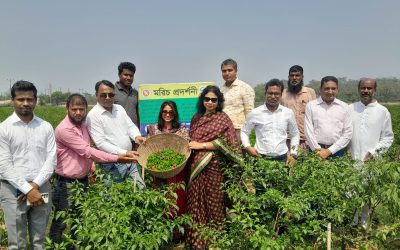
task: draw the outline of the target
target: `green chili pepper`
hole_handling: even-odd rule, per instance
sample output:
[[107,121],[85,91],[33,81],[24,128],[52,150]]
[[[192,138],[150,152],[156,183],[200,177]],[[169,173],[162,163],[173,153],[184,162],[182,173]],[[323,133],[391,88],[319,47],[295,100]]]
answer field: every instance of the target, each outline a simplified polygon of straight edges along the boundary
[[165,150],[151,154],[148,158],[147,163],[147,168],[154,170],[160,171],[164,171],[169,170],[175,168],[181,164],[185,160],[185,156],[182,154],[173,150]]

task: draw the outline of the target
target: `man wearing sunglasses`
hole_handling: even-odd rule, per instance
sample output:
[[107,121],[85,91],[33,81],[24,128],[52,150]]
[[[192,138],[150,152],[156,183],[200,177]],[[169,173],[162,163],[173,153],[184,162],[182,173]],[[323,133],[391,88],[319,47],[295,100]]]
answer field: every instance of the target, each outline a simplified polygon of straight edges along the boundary
[[222,62],[221,67],[222,76],[226,83],[219,87],[224,96],[225,100],[223,111],[227,114],[232,121],[237,134],[238,139],[240,140],[240,131],[245,121],[246,117],[254,107],[255,93],[253,88],[246,83],[242,81],[237,78],[237,64],[235,60],[231,59],[228,59]]
[[[103,80],[96,83],[95,87],[97,103],[88,114],[87,121],[90,134],[98,149],[113,154],[124,154],[129,153],[136,154],[136,152],[132,151],[132,145],[131,140],[139,144],[144,142],[145,138],[141,136],[139,129],[131,120],[122,106],[114,103],[115,96],[114,91],[114,85],[109,81]],[[144,189],[145,185],[138,170],[137,164],[127,163],[101,163],[100,168],[105,172],[109,174],[114,181],[121,182],[128,178],[130,178],[138,183],[138,185]]]
[[132,86],[134,78],[134,75],[136,71],[136,67],[133,63],[127,62],[121,62],[118,67],[118,72],[119,80],[115,84],[115,103],[121,105],[126,111],[129,117],[136,126],[139,126],[138,97],[138,91],[134,88]]

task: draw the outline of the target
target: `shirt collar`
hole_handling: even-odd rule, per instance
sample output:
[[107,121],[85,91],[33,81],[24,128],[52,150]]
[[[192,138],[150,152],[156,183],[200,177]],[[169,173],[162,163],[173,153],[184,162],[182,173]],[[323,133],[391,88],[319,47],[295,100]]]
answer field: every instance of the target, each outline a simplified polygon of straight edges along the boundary
[[228,87],[229,86],[226,86],[225,82],[224,84],[225,86],[229,88],[233,86],[238,86],[239,85],[238,78],[236,78],[234,82]]
[[84,121],[81,125],[77,125],[71,122],[70,118],[69,118],[67,114],[66,117],[64,119],[66,123],[67,126],[65,127],[74,128],[81,129],[81,126],[85,123]]
[[335,104],[339,104],[338,99],[336,98],[333,100],[331,104],[328,104],[323,101],[321,96],[320,95],[317,99],[318,104],[326,103],[324,104],[328,105]]
[[263,110],[271,113],[280,112],[281,112],[283,108],[282,109],[282,105],[279,104],[278,108],[273,112],[270,111],[267,107],[265,103],[263,105]]
[[[12,115],[10,117],[11,123],[14,123],[12,124],[20,122],[26,124],[26,123],[21,120],[15,112],[15,110]],[[32,119],[28,124],[34,122],[34,121],[38,121],[38,117],[33,114],[33,118]]]
[[[117,82],[116,82],[115,86],[120,90],[126,91],[126,89],[122,87],[119,81]],[[133,87],[131,86],[130,85],[128,92],[129,92],[133,91]]]
[[[104,108],[101,104],[97,102],[96,106],[98,106],[98,110],[99,108],[101,114],[103,114],[105,112],[111,113],[109,111]],[[112,114],[115,110],[115,104],[113,104],[112,112],[111,112]]]
[[303,93],[307,93],[308,92],[304,86],[303,85],[301,90],[300,90],[298,94]]
[[369,105],[365,105],[360,101],[359,100],[360,105],[362,105],[364,107],[372,107],[377,106],[378,103],[377,100],[374,100],[374,101],[368,104]]

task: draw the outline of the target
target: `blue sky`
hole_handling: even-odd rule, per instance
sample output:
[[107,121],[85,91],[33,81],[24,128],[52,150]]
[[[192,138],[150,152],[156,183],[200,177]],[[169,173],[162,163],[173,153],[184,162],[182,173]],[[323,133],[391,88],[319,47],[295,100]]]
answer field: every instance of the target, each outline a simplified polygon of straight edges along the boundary
[[400,77],[400,20],[399,16],[400,0],[345,0],[327,1],[317,0],[291,1],[287,0],[273,1],[210,1],[95,1],[2,1],[0,11],[0,92],[8,91],[10,80],[25,79],[35,83],[41,93],[52,84],[53,91],[58,90],[75,92],[82,90],[94,93],[94,83],[103,78],[115,82],[117,78],[117,65],[122,61],[130,61],[136,64],[135,84],[213,81],[221,84],[220,63],[227,58],[234,58],[239,64],[238,77],[254,86],[272,78],[286,79],[290,65],[299,64],[304,67],[305,81],[320,80],[324,75],[345,76],[354,80],[363,76],[378,77]]

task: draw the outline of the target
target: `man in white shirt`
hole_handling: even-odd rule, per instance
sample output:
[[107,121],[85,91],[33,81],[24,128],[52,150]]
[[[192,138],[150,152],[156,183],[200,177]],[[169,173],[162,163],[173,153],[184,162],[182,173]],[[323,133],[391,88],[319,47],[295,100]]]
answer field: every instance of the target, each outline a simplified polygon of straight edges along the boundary
[[327,76],[321,79],[320,95],[317,99],[312,101],[307,104],[305,112],[305,136],[308,144],[311,150],[316,150],[317,155],[322,159],[325,159],[329,157],[339,157],[343,156],[346,147],[350,141],[352,134],[352,130],[351,114],[349,106],[342,101],[336,98],[338,91],[338,79],[333,76]]
[[391,116],[387,108],[377,102],[374,98],[374,93],[375,95],[377,84],[375,79],[363,78],[359,81],[358,90],[360,97],[360,101],[350,105],[352,121],[353,123],[353,135],[350,144],[350,150],[352,158],[355,160],[364,162],[374,158],[385,152],[392,144],[394,139],[394,135],[392,129]]
[[[277,79],[272,79],[266,83],[265,90],[265,104],[253,109],[249,114],[241,130],[241,137],[242,143],[248,153],[254,157],[264,156],[268,159],[281,161],[291,165],[296,157],[299,144],[299,133],[294,114],[292,110],[281,105],[280,106],[280,101],[284,87],[282,82]],[[255,129],[256,139],[255,147],[250,146],[249,135],[253,129]],[[288,149],[286,142],[288,136],[288,132],[292,148]]]
[[51,209],[51,187],[49,181],[56,163],[56,147],[53,129],[49,123],[35,116],[33,113],[37,100],[37,89],[33,84],[27,81],[18,81],[13,86],[11,90],[12,102],[14,109],[14,113],[5,120],[0,126],[0,198],[8,234],[8,239],[9,249],[26,249],[26,240],[27,232],[29,229],[30,245],[32,249],[44,249],[44,241],[46,229]]
[[[375,79],[365,78],[361,78],[358,85],[358,90],[360,97],[360,101],[350,105],[351,111],[351,116],[353,124],[353,135],[350,144],[350,150],[352,158],[360,163],[376,158],[387,150],[392,145],[394,138],[391,121],[391,116],[388,110],[374,99],[374,95],[377,87],[377,83]],[[361,216],[359,219],[359,213],[355,214],[353,222],[355,225],[359,224],[366,229],[370,211],[371,213],[369,204],[365,204],[361,211]]]
[[224,96],[225,101],[223,110],[229,117],[232,121],[239,140],[240,138],[240,130],[242,127],[247,116],[254,107],[255,95],[255,91],[251,86],[237,78],[237,70],[238,70],[236,61],[232,59],[227,59],[222,62],[221,67],[222,76],[226,83],[219,87]]
[[[91,137],[98,149],[113,154],[123,154],[130,153],[135,154],[137,153],[132,151],[132,144],[131,140],[137,143],[142,143],[146,140],[141,135],[139,130],[129,117],[123,107],[117,104],[114,104],[114,85],[109,81],[103,80],[96,83],[95,87],[97,103],[88,114],[87,119],[88,126]],[[140,173],[139,173],[137,164],[133,163],[101,163],[100,166],[102,170],[111,175],[114,181],[118,182],[122,182],[128,177],[132,178],[133,181],[136,181],[139,186],[144,188],[145,185]]]

